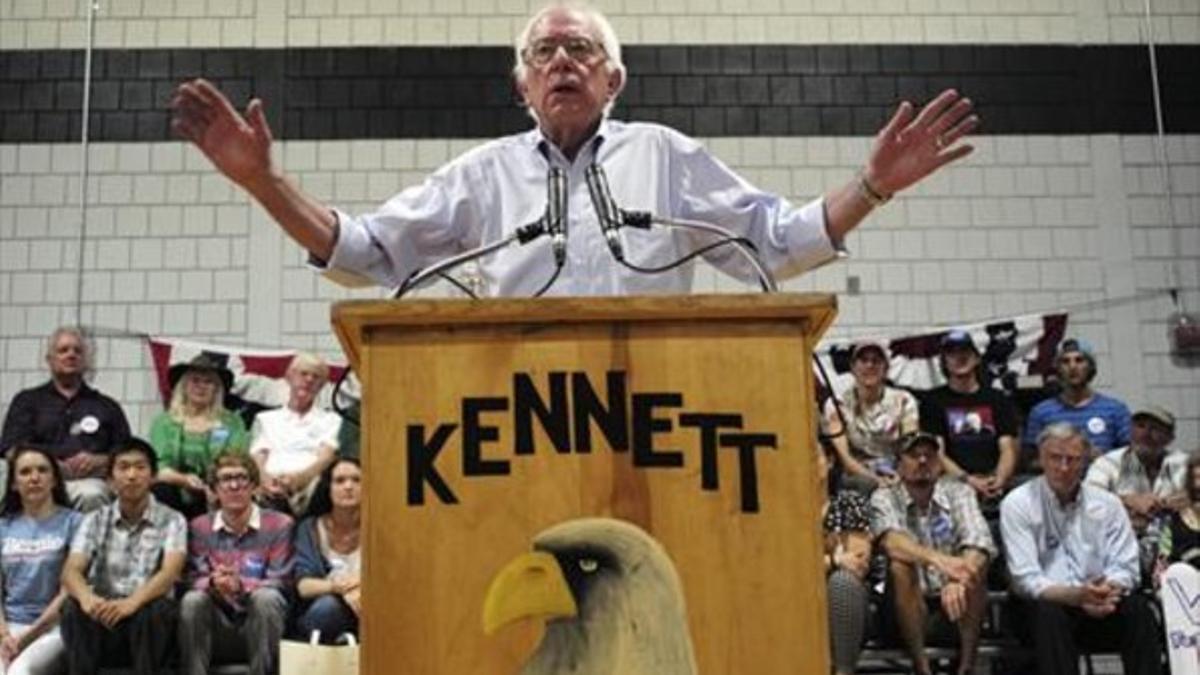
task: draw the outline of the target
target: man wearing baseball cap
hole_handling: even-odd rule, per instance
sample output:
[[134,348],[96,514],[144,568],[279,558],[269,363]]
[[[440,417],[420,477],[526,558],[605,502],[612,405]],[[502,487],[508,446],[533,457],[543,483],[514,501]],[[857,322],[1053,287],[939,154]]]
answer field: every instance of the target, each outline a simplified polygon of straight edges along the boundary
[[922,429],[941,438],[944,446],[943,467],[948,476],[963,478],[975,490],[981,500],[992,500],[998,509],[998,501],[1015,470],[1018,458],[1017,438],[1019,425],[1015,406],[1003,392],[990,387],[982,387],[979,378],[981,355],[970,334],[956,329],[947,333],[941,340],[940,365],[948,384],[933,389],[923,396],[920,417]]
[[[903,436],[896,455],[900,484],[879,487],[872,495],[872,529],[889,560],[888,600],[893,605],[896,629],[912,657],[915,672],[923,674],[932,672],[924,650],[927,634],[933,642],[957,642],[961,650],[957,673],[972,673],[986,600],[986,570],[997,553],[989,527],[981,512],[973,489],[961,482],[942,476],[939,439],[931,434],[920,432]],[[931,617],[925,598],[930,596],[939,598]]]
[[1097,373],[1094,351],[1088,341],[1071,337],[1062,342],[1054,361],[1062,391],[1058,396],[1039,402],[1030,412],[1022,445],[1031,450],[1037,446],[1036,440],[1043,429],[1056,422],[1065,422],[1074,426],[1086,435],[1093,449],[1100,453],[1129,445],[1131,420],[1128,407],[1120,400],[1094,391],[1090,385]]
[[902,435],[919,430],[919,408],[917,400],[910,392],[886,384],[889,365],[887,349],[882,342],[868,339],[857,342],[852,349],[850,369],[855,383],[847,390],[826,400],[822,418],[822,429],[831,440],[839,461],[852,486],[867,493],[878,484],[893,484],[897,481],[893,466],[896,443]]
[[1093,462],[1086,476],[1086,482],[1116,494],[1120,499],[1140,540],[1143,572],[1149,571],[1157,551],[1157,529],[1150,526],[1160,517],[1187,504],[1186,492],[1188,455],[1183,452],[1170,450],[1168,446],[1174,440],[1175,416],[1162,407],[1150,405],[1139,408],[1132,416],[1131,442],[1129,446],[1106,453]]

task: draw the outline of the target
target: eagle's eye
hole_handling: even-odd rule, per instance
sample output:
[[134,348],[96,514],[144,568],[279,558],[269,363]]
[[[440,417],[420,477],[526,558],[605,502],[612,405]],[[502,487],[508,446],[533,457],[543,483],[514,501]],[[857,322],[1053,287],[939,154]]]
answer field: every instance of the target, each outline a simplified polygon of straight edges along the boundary
[[599,564],[597,560],[593,558],[588,558],[586,557],[579,559],[578,563],[579,569],[583,572],[589,574],[594,572],[599,568]]

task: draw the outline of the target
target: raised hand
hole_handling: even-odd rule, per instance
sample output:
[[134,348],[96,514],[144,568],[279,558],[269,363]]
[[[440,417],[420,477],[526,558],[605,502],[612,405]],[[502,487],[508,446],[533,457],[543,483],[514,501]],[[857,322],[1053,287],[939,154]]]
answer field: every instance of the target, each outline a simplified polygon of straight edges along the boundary
[[181,84],[176,90],[171,102],[173,113],[171,128],[198,147],[220,172],[243,187],[247,187],[256,181],[268,178],[273,170],[270,153],[273,136],[265,117],[261,100],[255,98],[249,104],[243,117],[225,95],[208,81],[200,78]]
[[892,195],[912,185],[943,166],[972,153],[973,147],[967,144],[955,145],[958,141],[978,127],[980,119],[972,113],[973,103],[951,88],[939,94],[917,114],[912,104],[907,101],[902,102],[894,115],[876,137],[863,175],[874,190],[883,195]]

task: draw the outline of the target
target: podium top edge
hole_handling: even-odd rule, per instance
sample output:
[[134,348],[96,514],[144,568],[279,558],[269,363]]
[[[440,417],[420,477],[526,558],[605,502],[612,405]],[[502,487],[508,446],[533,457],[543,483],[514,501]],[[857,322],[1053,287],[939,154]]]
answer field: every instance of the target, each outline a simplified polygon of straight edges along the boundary
[[331,312],[334,324],[356,324],[360,327],[527,323],[575,323],[609,321],[672,321],[694,319],[773,319],[806,318],[814,323],[813,327],[823,331],[837,311],[836,295],[817,293],[703,294],[691,295],[558,297],[529,299],[479,299],[355,300],[335,303]]

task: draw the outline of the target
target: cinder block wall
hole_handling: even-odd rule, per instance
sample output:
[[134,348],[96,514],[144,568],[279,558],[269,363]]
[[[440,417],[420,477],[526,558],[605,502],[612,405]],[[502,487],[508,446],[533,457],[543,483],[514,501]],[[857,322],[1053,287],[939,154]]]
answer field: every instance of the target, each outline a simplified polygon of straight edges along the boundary
[[[1178,286],[1189,309],[1200,314],[1200,107],[1195,90],[1200,8],[1193,0],[1154,0],[1153,34],[1163,66],[1173,216],[1168,212],[1153,126],[1143,1],[1139,0],[618,0],[602,3],[625,43],[633,82],[615,116],[666,121],[706,140],[718,155],[757,184],[801,202],[851,177],[865,156],[872,133],[898,99],[955,84],[977,99],[985,125],[974,155],[878,212],[848,240],[853,257],[786,284],[786,288],[841,293],[836,335],[890,333],[1072,307],[1071,331],[1090,339],[1100,351],[1100,387],[1131,402],[1157,402],[1180,414],[1179,446],[1200,445],[1200,370],[1172,364],[1167,344],[1168,286]],[[77,288],[83,291],[82,321],[109,331],[171,335],[231,344],[302,347],[337,354],[328,325],[329,302],[351,296],[305,270],[301,254],[242,194],[215,175],[200,155],[168,135],[163,105],[174,81],[196,72],[211,75],[243,103],[250,94],[263,95],[277,127],[279,160],[313,194],[350,210],[370,208],[475,143],[525,123],[502,79],[511,38],[540,3],[508,0],[214,0],[200,1],[102,0],[95,24],[96,61],[86,235],[80,276],[79,103],[87,4],[76,0],[0,0],[0,413],[16,390],[43,381],[42,339],[57,324],[74,320]],[[157,408],[146,351],[135,338],[101,337],[97,385],[123,402],[135,429],[145,430]],[[746,288],[704,269],[696,290],[741,291]],[[854,277],[862,292],[845,293]]]

